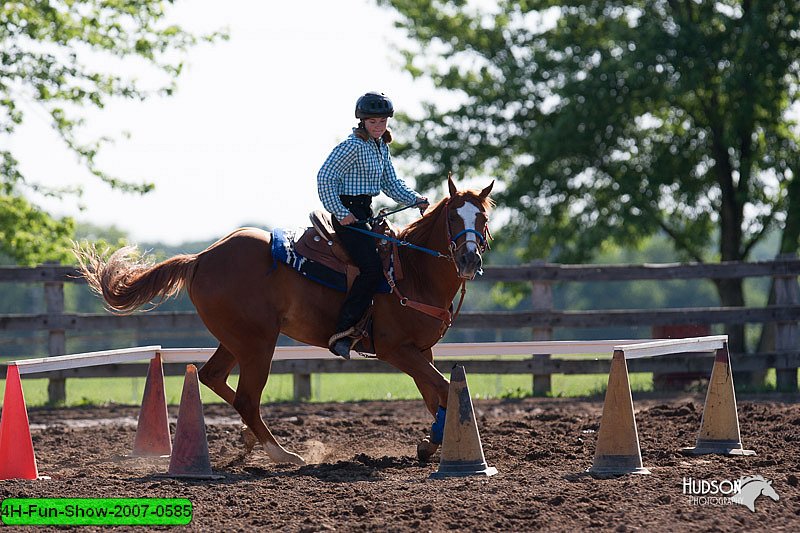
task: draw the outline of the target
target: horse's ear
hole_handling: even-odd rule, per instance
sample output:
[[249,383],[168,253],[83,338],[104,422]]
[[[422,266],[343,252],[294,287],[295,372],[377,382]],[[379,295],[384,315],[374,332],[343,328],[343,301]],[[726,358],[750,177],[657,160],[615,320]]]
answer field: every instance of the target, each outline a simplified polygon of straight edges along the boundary
[[452,173],[448,173],[448,181],[449,195],[451,198],[456,196],[457,192],[458,192],[456,187],[452,179]]
[[487,187],[483,189],[479,195],[480,198],[483,199],[487,198],[492,189],[494,184],[494,180],[492,180],[492,181]]

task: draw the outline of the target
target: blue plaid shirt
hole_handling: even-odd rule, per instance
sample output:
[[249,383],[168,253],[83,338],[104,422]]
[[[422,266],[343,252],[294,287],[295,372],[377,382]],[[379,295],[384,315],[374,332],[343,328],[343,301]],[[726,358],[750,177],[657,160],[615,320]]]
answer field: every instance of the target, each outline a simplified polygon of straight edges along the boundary
[[344,219],[350,212],[341,202],[339,195],[366,195],[377,196],[381,191],[397,202],[403,204],[413,204],[419,195],[398,178],[393,167],[387,144],[380,139],[377,144],[374,140],[365,141],[353,133],[333,150],[322,166],[317,176],[318,194],[325,208],[339,220]]

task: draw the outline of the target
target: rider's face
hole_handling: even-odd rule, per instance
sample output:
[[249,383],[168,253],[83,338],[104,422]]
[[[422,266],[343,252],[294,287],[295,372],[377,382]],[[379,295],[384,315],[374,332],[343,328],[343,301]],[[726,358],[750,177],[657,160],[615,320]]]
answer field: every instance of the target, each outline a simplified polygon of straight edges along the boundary
[[377,118],[368,118],[364,119],[364,124],[371,138],[375,139],[380,138],[387,129],[388,119],[385,117],[381,117]]

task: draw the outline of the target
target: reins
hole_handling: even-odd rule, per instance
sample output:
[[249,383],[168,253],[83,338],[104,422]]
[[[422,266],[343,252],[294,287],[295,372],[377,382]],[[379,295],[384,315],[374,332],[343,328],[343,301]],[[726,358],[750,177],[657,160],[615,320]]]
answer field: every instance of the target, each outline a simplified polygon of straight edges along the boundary
[[[467,243],[466,238],[462,245],[456,245],[457,238],[473,232],[479,239],[479,247],[483,252],[489,244],[485,235],[472,228],[463,230],[454,236],[451,235],[448,211],[449,211],[449,201],[445,206],[446,211],[445,216],[450,253],[446,254],[389,236],[349,225],[345,227],[351,230],[415,250],[422,252],[437,258],[443,258],[449,260],[457,270],[455,255],[459,248]],[[459,302],[453,314],[447,309],[412,300],[402,294],[394,281],[388,273],[384,271],[384,275],[391,290],[399,299],[401,306],[411,308],[441,321],[442,325],[440,332],[440,339],[444,335],[460,312],[466,293],[466,279],[462,279]],[[421,204],[423,202],[419,202],[390,212],[382,213],[379,216],[357,221],[360,223],[380,221],[387,216]],[[488,235],[488,223],[485,227]]]
[[423,252],[438,258],[451,259],[451,256],[443,254],[437,251],[416,245],[407,241],[405,241],[383,234],[378,233],[349,225],[344,227],[354,231],[374,237],[379,239],[384,240],[419,251]]
[[379,212],[378,216],[372,217],[365,219],[357,220],[357,223],[373,223],[378,222],[386,217],[386,216],[398,213],[407,209],[413,208],[426,203],[428,203],[424,201],[420,201],[391,211],[385,212]]

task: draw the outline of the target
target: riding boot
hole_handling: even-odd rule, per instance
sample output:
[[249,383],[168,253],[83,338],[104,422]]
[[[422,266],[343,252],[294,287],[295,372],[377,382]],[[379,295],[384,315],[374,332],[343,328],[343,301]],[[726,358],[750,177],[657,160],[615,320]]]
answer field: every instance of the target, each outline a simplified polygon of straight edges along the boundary
[[[333,226],[341,242],[351,259],[359,268],[359,272],[340,310],[336,325],[336,333],[331,337],[330,348],[334,354],[349,359],[351,328],[360,320],[371,304],[373,296],[379,285],[383,275],[381,261],[375,246],[375,239],[344,226],[334,217]],[[353,215],[363,221],[372,216],[371,197],[367,195],[349,196],[340,196],[343,203]],[[368,229],[366,222],[356,222],[353,226],[364,230]]]
[[336,333],[332,338],[342,334],[347,333],[332,344],[330,348],[335,355],[348,359],[351,345],[350,331],[359,321],[372,303],[372,297],[380,282],[380,274],[368,270],[357,277],[341,308],[336,326]]

